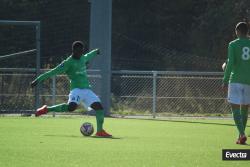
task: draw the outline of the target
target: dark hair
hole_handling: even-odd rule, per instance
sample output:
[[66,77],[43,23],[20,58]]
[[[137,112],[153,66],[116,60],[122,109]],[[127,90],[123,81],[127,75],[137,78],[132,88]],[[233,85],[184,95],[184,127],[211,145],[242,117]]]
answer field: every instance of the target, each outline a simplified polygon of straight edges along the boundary
[[84,47],[84,45],[82,41],[76,41],[74,42],[73,42],[72,46],[72,50],[79,49],[83,49]]
[[248,26],[246,22],[239,22],[236,26],[235,28],[236,30],[237,31],[244,35],[247,35],[248,31]]

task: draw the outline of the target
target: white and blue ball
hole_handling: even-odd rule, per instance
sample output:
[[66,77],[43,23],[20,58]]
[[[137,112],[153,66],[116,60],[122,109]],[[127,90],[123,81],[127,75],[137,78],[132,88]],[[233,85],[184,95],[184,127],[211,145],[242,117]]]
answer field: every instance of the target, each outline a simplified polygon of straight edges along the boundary
[[94,128],[92,124],[88,122],[85,122],[85,124],[84,122],[80,128],[80,132],[85,136],[91,136],[93,134],[94,130]]

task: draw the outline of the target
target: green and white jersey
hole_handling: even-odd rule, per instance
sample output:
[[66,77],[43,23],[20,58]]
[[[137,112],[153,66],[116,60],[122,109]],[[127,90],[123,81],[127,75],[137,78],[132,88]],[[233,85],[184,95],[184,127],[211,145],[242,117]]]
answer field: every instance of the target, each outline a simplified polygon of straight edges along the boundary
[[72,55],[70,56],[55,68],[39,76],[36,80],[39,82],[41,82],[46,79],[55,75],[61,74],[64,73],[67,75],[70,80],[70,89],[78,88],[82,89],[85,88],[89,88],[91,87],[88,80],[87,76],[86,67],[86,63],[90,60],[97,55],[97,50],[94,50],[84,55],[82,55],[80,59],[76,59],[72,58]]
[[228,54],[227,65],[224,74],[223,82],[226,83],[237,83],[246,84],[250,85],[250,40],[247,38],[239,38],[235,40],[230,42],[228,46]]

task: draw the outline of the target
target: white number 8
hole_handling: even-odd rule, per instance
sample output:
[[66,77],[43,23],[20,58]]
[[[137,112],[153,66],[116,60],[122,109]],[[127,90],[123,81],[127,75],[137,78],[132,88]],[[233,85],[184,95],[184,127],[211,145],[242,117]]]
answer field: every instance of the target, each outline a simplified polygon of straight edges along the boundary
[[250,48],[248,47],[243,47],[242,50],[243,54],[242,52],[242,59],[245,60],[249,60],[250,58]]

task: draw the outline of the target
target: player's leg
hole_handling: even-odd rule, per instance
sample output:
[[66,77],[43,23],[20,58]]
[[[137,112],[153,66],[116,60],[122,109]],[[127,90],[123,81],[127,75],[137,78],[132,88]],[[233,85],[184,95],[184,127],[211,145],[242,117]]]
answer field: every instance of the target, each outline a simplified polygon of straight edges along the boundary
[[240,135],[244,135],[245,134],[244,131],[244,127],[242,118],[240,110],[240,105],[235,104],[231,104],[232,112],[235,124],[236,124],[238,131]]
[[49,112],[61,112],[74,111],[77,107],[80,102],[80,100],[79,93],[80,93],[78,89],[74,89],[70,92],[69,97],[68,104],[64,103],[56,105],[50,106],[44,105],[43,107],[39,108],[35,114],[35,116],[39,116],[45,114],[47,114]]
[[97,129],[96,136],[99,137],[111,137],[113,136],[108,133],[103,129],[104,119],[104,110],[102,104],[99,102],[95,102],[91,104],[90,107],[96,111],[96,117],[97,125]]
[[39,116],[45,114],[47,114],[49,112],[61,112],[74,111],[77,107],[78,106],[77,103],[72,102],[68,104],[64,103],[56,105],[51,106],[47,106],[45,105],[42,107],[38,109],[37,108],[37,113],[36,111],[35,116]]
[[248,105],[241,105],[241,113],[242,119],[244,130],[245,131],[247,123],[248,117]]
[[93,102],[90,106],[92,109],[96,111],[96,115],[97,127],[97,132],[101,131],[103,130],[104,116],[104,112],[103,107],[101,103],[97,101],[98,102]]
[[244,84],[243,87],[243,104],[245,105],[241,105],[241,111],[242,119],[244,127],[244,131],[246,129],[248,118],[248,112],[250,101],[250,85],[248,85]]
[[49,113],[50,112],[66,112],[70,111],[70,112],[75,110],[78,106],[79,105],[75,102],[69,102],[68,104],[64,103],[52,106],[48,106],[47,108]]
[[235,104],[231,104],[232,110],[234,121],[237,127],[239,134],[239,136],[236,142],[236,144],[246,144],[247,136],[246,138],[244,126],[241,113],[240,109],[240,105]]
[[96,136],[103,137],[109,137],[113,136],[109,134],[103,129],[104,119],[104,109],[99,98],[92,90],[88,89],[84,89],[84,96],[83,100],[86,105],[86,106],[90,107],[94,110],[96,111],[96,117],[97,127],[97,131]]
[[100,102],[93,102],[90,106],[94,111],[95,109],[96,115],[97,131],[97,132],[101,132],[103,130],[104,116],[104,112],[103,107]]
[[245,142],[245,135],[243,122],[240,109],[240,105],[242,104],[242,86],[243,85],[235,83],[237,84],[232,83],[234,84],[229,84],[228,91],[228,101],[231,105],[231,108],[234,121],[239,133],[239,137],[236,143],[239,144],[244,144]]
[[45,105],[40,108],[38,108],[35,114],[35,116],[39,116],[45,114],[47,114],[49,112],[63,112],[68,111],[68,104],[64,103],[61,104],[50,106]]

